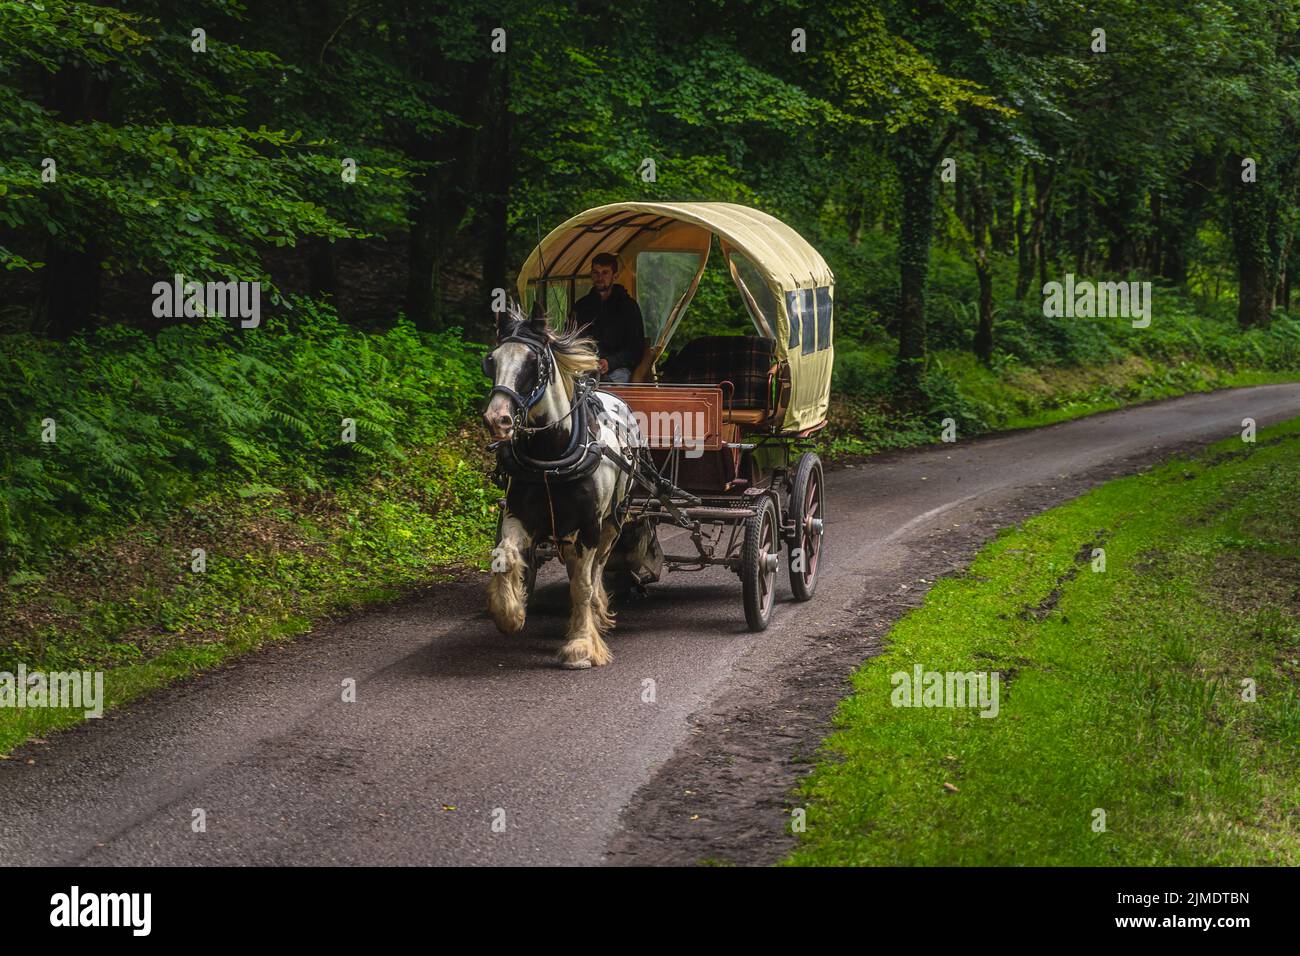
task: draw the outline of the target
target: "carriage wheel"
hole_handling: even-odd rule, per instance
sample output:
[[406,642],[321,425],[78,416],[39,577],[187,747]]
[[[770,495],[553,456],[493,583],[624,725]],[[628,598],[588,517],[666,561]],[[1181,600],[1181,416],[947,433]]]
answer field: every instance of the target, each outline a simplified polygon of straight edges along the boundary
[[[789,574],[792,591],[797,601],[807,601],[812,597],[816,587],[824,525],[823,467],[816,453],[806,453],[800,457],[793,482],[789,511],[795,528],[795,535],[791,542],[789,552]],[[801,552],[797,557],[796,550]]]
[[745,614],[750,631],[761,631],[766,629],[770,621],[774,600],[780,552],[780,536],[776,506],[770,498],[764,496],[756,513],[745,520],[741,576]]

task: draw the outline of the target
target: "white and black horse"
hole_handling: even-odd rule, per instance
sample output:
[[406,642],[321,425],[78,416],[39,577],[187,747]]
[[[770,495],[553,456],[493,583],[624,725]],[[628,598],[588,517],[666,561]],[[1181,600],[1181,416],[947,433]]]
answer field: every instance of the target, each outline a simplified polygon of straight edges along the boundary
[[568,571],[572,606],[566,642],[560,652],[560,665],[572,669],[610,664],[612,655],[602,636],[614,625],[601,575],[619,535],[638,452],[639,431],[627,405],[611,395],[593,390],[597,358],[595,342],[576,333],[555,334],[538,308],[528,318],[514,305],[497,319],[497,345],[484,359],[484,370],[494,382],[483,418],[497,449],[499,473],[506,476],[506,502],[488,590],[489,611],[501,632],[513,635],[524,627],[532,547],[541,539],[552,538]]

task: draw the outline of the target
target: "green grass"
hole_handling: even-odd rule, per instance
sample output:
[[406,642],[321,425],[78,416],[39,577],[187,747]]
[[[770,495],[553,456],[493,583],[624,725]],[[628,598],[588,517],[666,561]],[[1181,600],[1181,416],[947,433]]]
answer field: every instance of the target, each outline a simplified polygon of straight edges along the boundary
[[[1176,461],[1145,474],[1115,481],[1000,536],[979,555],[967,574],[939,582],[921,607],[894,626],[885,653],[865,663],[854,677],[855,693],[841,704],[821,761],[795,801],[808,804],[808,830],[789,863],[797,865],[1206,865],[1300,863],[1300,469],[1300,420],[1261,433],[1257,445],[1227,440],[1194,461]],[[997,718],[981,718],[976,710],[893,707],[891,675],[920,663],[928,671],[998,671],[1005,676]],[[1242,680],[1256,681],[1256,701],[1243,701]],[[1092,547],[1105,550],[1105,571],[1093,570]],[[1092,829],[1098,808],[1106,812],[1105,833]]]
[[1300,371],[1218,367],[1209,361],[1183,358],[1165,365],[1134,354],[1104,365],[1054,366],[1036,369],[1009,362],[994,368],[984,367],[969,353],[940,355],[939,362],[955,378],[959,392],[982,411],[985,420],[994,431],[1038,427],[1141,403],[1224,388],[1297,381]]
[[[261,646],[307,634],[321,619],[394,599],[422,585],[449,578],[458,569],[485,568],[495,526],[497,493],[474,458],[475,438],[463,434],[437,448],[409,449],[403,461],[367,481],[320,492],[241,494],[231,486],[190,504],[175,521],[149,521],[87,543],[41,575],[32,574],[0,594],[0,670],[103,670],[106,710]],[[82,709],[0,707],[0,755],[26,740],[82,721]],[[207,549],[207,568],[202,574],[191,571],[191,547]]]
[[1300,372],[1275,372],[1256,370],[1224,372],[1203,368],[1200,380],[1190,385],[1150,385],[1139,382],[1128,397],[1103,394],[1061,398],[1049,407],[1036,410],[1026,414],[1011,415],[999,423],[998,431],[1040,427],[1148,402],[1221,389],[1288,383],[1300,380]]
[[[1227,388],[1300,381],[1300,372],[1259,369],[1221,369],[1203,362],[1184,361],[1163,369],[1137,355],[1099,366],[1050,366],[1036,370],[1009,362],[993,369],[984,366],[968,353],[944,352],[933,355],[930,361],[943,387],[931,410],[905,415],[894,410],[886,399],[860,400],[838,392],[832,399],[832,428],[820,451],[826,457],[872,454],[886,449],[912,447],[940,441],[942,419],[951,416],[959,423],[959,433],[968,437],[988,432],[1040,427],[1147,402]],[[871,368],[888,370],[892,356],[879,349],[870,353]]]

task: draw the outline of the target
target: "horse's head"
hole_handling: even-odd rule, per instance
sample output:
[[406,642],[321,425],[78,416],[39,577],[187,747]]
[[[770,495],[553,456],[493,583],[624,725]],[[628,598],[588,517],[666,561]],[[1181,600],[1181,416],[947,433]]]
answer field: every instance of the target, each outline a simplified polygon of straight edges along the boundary
[[495,348],[484,356],[483,371],[494,383],[483,418],[492,440],[506,440],[512,436],[516,422],[524,417],[542,398],[555,375],[555,359],[551,349],[551,338],[544,313],[538,303],[527,318],[517,305],[512,304],[508,311],[497,315],[497,343]]

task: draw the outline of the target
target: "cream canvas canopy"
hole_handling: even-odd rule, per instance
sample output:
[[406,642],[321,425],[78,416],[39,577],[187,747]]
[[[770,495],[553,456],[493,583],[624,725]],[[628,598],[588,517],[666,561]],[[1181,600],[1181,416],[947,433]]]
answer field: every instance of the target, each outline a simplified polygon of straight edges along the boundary
[[519,273],[518,292],[527,306],[540,294],[552,314],[567,316],[589,275],[592,258],[599,253],[612,253],[620,259],[618,280],[641,305],[648,340],[657,353],[668,343],[697,287],[707,261],[713,236],[717,236],[729,270],[760,336],[774,341],[776,357],[789,365],[793,390],[783,428],[798,431],[821,423],[826,417],[833,360],[832,323],[834,276],[820,254],[793,229],[765,212],[736,204],[697,202],[665,203],[624,202],[600,206],[577,215],[551,231],[532,252]]

